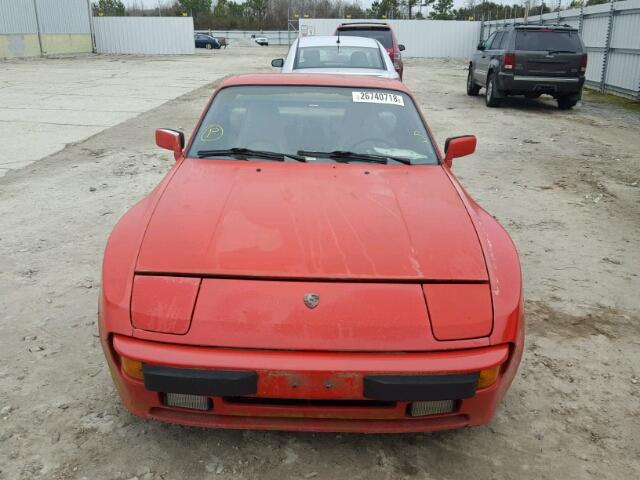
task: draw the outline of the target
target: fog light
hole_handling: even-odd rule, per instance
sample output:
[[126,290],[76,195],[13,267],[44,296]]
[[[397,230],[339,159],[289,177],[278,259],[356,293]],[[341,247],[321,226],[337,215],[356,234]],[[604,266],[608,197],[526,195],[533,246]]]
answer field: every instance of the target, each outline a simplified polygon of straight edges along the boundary
[[168,393],[164,393],[164,402],[166,406],[185,408],[205,411],[212,409],[212,402],[207,396],[186,394]]
[[143,380],[144,376],[143,375],[143,371],[142,362],[124,357],[122,357],[122,367],[126,374],[134,379]]
[[437,401],[428,401],[414,402],[410,404],[410,415],[415,417],[418,416],[424,416],[451,413],[455,408],[455,400],[439,400]]
[[488,387],[494,384],[497,380],[499,375],[500,369],[500,365],[494,367],[483,370],[479,372],[479,377],[477,385],[477,389],[480,389]]

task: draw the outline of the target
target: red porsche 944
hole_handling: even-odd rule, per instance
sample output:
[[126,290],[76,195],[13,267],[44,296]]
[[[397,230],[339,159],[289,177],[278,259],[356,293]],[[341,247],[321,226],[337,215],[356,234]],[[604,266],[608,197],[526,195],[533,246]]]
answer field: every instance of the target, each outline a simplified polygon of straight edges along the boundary
[[482,424],[491,419],[516,373],[524,349],[521,274],[517,252],[506,231],[468,196],[451,172],[452,159],[473,153],[477,141],[472,135],[448,139],[441,154],[409,90],[399,81],[354,76],[272,74],[239,76],[224,81],[213,95],[187,145],[181,132],[157,129],[156,143],[174,153],[176,163],[157,187],[119,220],[106,245],[99,313],[101,342],[116,386],[126,408],[142,417],[187,425],[232,428],[323,431],[402,432],[432,431]]

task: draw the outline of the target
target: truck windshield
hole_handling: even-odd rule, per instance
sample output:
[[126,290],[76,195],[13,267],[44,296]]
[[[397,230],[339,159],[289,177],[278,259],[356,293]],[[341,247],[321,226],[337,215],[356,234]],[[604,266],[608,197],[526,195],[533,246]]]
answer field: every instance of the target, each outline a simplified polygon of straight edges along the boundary
[[[199,152],[245,149],[282,154],[289,160],[295,155],[308,156],[307,162],[330,162],[345,160],[339,155],[315,155],[301,152],[349,152],[350,160],[359,161],[356,154],[389,157],[389,165],[414,164],[437,164],[438,160],[431,140],[411,97],[399,91],[352,87],[294,86],[232,86],[217,93],[197,132],[189,152],[189,157],[196,158]],[[401,160],[394,162],[392,156]]]
[[542,30],[523,30],[517,30],[515,46],[515,50],[534,51],[546,51],[581,52],[582,48],[578,32],[574,31]]

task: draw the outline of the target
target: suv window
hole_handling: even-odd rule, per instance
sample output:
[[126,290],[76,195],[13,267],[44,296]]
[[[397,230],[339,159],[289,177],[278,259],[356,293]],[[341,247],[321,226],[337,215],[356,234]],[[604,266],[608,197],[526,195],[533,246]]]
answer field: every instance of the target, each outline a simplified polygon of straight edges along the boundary
[[393,46],[391,31],[388,29],[384,29],[378,28],[372,29],[356,28],[342,27],[338,29],[341,35],[373,38],[379,42],[387,49],[392,48]]
[[484,43],[485,49],[489,49],[496,35],[496,32],[495,32],[489,36],[485,41]]
[[496,49],[500,48],[501,41],[503,37],[503,32],[497,32],[497,34],[494,38],[490,46],[489,45],[489,49]]
[[508,31],[505,31],[501,39],[500,46],[499,44],[496,48],[502,49],[506,49],[510,36]]
[[582,48],[578,32],[576,31],[544,30],[523,30],[517,30],[515,46],[515,50],[536,51],[560,50],[570,52],[580,52]]

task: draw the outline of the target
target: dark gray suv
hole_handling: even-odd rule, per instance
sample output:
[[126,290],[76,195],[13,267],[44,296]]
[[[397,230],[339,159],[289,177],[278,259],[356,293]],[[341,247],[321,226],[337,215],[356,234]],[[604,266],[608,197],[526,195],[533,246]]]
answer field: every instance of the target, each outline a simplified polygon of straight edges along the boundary
[[511,24],[491,34],[485,41],[480,43],[470,62],[467,83],[467,95],[477,95],[482,87],[486,88],[485,97],[487,107],[498,107],[502,99],[510,95],[524,95],[528,98],[536,98],[543,94],[549,94],[557,100],[560,109],[570,109],[580,100],[584,83],[587,63],[587,54],[577,29],[567,25],[535,25]]

